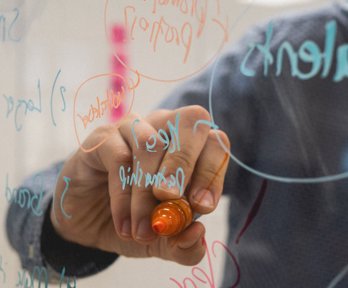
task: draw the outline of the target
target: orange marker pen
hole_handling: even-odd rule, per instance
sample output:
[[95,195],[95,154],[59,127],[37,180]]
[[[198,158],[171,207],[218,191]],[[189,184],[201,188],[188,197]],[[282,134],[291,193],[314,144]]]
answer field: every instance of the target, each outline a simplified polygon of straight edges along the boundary
[[183,198],[179,199],[165,201],[156,206],[152,214],[152,228],[154,232],[161,236],[174,236],[182,231],[192,223],[193,217],[191,206],[187,200]]
[[[194,217],[193,216],[192,209],[188,201],[184,198],[178,199],[165,201],[156,206],[152,213],[152,230],[160,236],[173,236],[179,233],[189,226],[194,219],[192,218],[197,219],[200,215],[196,213]],[[214,176],[211,180],[207,188],[210,189],[210,187],[220,173],[229,158],[229,154],[225,152],[225,156],[220,166]]]

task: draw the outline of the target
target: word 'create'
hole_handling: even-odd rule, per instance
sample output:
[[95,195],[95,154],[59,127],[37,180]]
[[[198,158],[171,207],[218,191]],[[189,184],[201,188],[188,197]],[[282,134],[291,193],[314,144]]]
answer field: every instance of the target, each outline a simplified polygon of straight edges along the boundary
[[[265,34],[265,40],[263,44],[259,43],[252,43],[240,66],[240,70],[242,74],[248,77],[255,77],[256,71],[252,67],[248,67],[248,63],[255,62],[252,58],[261,56],[263,59],[263,75],[268,77],[270,68],[275,63],[276,67],[275,75],[280,76],[282,72],[284,59],[287,55],[289,62],[292,77],[296,77],[302,80],[307,80],[317,76],[321,72],[321,78],[325,78],[329,76],[333,63],[336,63],[336,70],[332,81],[337,82],[341,81],[348,76],[348,44],[343,44],[337,47],[337,50],[335,54],[335,44],[337,36],[337,24],[335,20],[331,20],[325,25],[326,35],[324,41],[324,47],[322,53],[318,44],[311,40],[306,40],[301,44],[296,52],[292,44],[287,41],[282,42],[275,53],[271,52],[276,48],[272,46],[273,30],[273,24],[270,23]],[[336,61],[333,60],[336,53]],[[305,69],[299,69],[305,65]]]
[[[180,151],[179,125],[180,117],[180,113],[176,113],[175,122],[174,126],[168,119],[167,124],[169,131],[169,136],[168,131],[163,129],[159,129],[157,134],[152,134],[147,140],[145,144],[146,150],[149,152],[158,152],[155,149],[158,139],[163,145],[164,143],[163,151],[168,150],[169,153],[173,153],[176,151]],[[139,144],[135,129],[136,124],[140,122],[140,119],[135,119],[132,124],[131,130],[137,149],[139,149]]]

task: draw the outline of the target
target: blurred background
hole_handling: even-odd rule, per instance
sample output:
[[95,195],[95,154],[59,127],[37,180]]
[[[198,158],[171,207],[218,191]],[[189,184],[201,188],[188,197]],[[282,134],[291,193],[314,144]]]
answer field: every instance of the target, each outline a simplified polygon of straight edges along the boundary
[[[74,111],[82,114],[88,114],[89,105],[95,101],[94,94],[104,98],[108,87],[119,89],[128,86],[126,97],[119,108],[110,115],[105,115],[89,125],[89,129],[119,119],[130,109],[144,116],[156,107],[169,91],[196,73],[205,69],[225,47],[226,34],[213,18],[226,27],[229,42],[236,42],[248,28],[271,17],[297,10],[311,9],[330,1],[272,0],[239,1],[233,0],[199,1],[201,10],[206,12],[206,19],[199,13],[193,16],[172,7],[154,7],[155,1],[122,0],[96,1],[81,1],[5,0],[0,2],[0,157],[0,186],[3,192],[0,198],[0,253],[3,268],[6,272],[6,282],[0,283],[0,287],[14,287],[17,282],[17,273],[21,269],[17,254],[10,248],[5,231],[5,219],[8,203],[5,194],[6,185],[15,189],[29,175],[69,156],[79,147],[77,137],[82,141],[88,131],[83,131],[83,124]],[[181,283],[184,278],[191,276],[191,268],[154,259],[140,260],[120,258],[116,263],[98,275],[78,280],[78,287],[168,287],[177,286],[169,277],[176,279]],[[226,235],[226,211],[229,199],[223,199],[214,214],[200,218],[206,225],[208,245],[216,240],[224,242]],[[162,15],[164,23],[175,23],[172,27],[182,28],[185,21],[190,21],[193,31],[199,31],[200,23],[207,21],[200,36],[194,35],[190,44],[188,27],[179,40],[179,45],[175,45],[175,29],[166,35],[168,44],[159,35],[157,43],[150,39],[150,28]],[[212,259],[216,286],[218,288],[223,270],[223,253]],[[206,257],[198,266],[208,271],[208,263]],[[210,287],[209,285],[198,282],[196,287]],[[108,73],[117,73],[116,77],[107,76]],[[138,85],[133,90],[131,85]]]

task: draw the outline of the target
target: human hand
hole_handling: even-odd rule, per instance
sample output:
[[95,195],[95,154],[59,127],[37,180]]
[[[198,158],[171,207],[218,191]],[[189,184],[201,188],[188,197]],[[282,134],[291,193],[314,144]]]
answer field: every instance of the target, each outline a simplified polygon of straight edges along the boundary
[[[205,251],[203,241],[205,230],[201,223],[195,222],[180,234],[169,238],[157,236],[151,229],[151,213],[160,200],[181,198],[180,190],[184,191],[195,212],[202,214],[210,213],[216,208],[222,192],[224,179],[228,164],[228,157],[220,145],[216,136],[217,132],[225,145],[229,148],[229,139],[223,131],[211,130],[209,126],[201,124],[195,126],[198,120],[210,121],[209,113],[200,106],[187,106],[173,111],[165,110],[156,111],[143,119],[135,115],[130,115],[119,123],[98,128],[84,142],[84,147],[93,147],[105,139],[104,143],[88,154],[80,149],[64,165],[56,187],[55,204],[51,211],[51,220],[56,231],[65,239],[83,245],[131,257],[157,257],[187,265],[194,265],[203,258]],[[139,185],[146,180],[145,174],[153,175],[162,170],[164,177],[172,175],[169,179],[174,179],[179,167],[183,170],[181,185],[168,185],[169,181],[159,181],[160,185]],[[141,183],[139,174],[136,182],[131,185],[121,175],[125,173],[129,175],[137,169],[137,165],[141,167],[144,178]],[[66,217],[59,205],[65,186],[64,176],[70,177],[69,189],[63,200],[64,210],[73,217]],[[171,139],[167,139],[165,134],[171,135]]]

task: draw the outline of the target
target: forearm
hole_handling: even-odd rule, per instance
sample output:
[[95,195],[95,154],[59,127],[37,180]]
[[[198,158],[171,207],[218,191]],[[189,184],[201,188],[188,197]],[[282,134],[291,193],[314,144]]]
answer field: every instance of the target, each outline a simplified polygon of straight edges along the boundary
[[[22,266],[29,271],[33,271],[36,267],[43,267],[47,269],[49,278],[53,279],[58,277],[63,268],[65,268],[65,275],[79,277],[91,275],[107,267],[116,260],[117,255],[113,253],[108,253],[95,249],[86,247],[66,241],[56,233],[50,219],[50,211],[56,184],[56,181],[62,167],[62,162],[53,167],[34,176],[23,183],[22,188],[17,189],[17,194],[11,203],[7,217],[7,232],[10,243],[17,252],[20,258]],[[39,199],[38,206],[33,209],[25,209],[28,207],[19,205],[20,192],[25,190],[31,195],[31,199]]]

